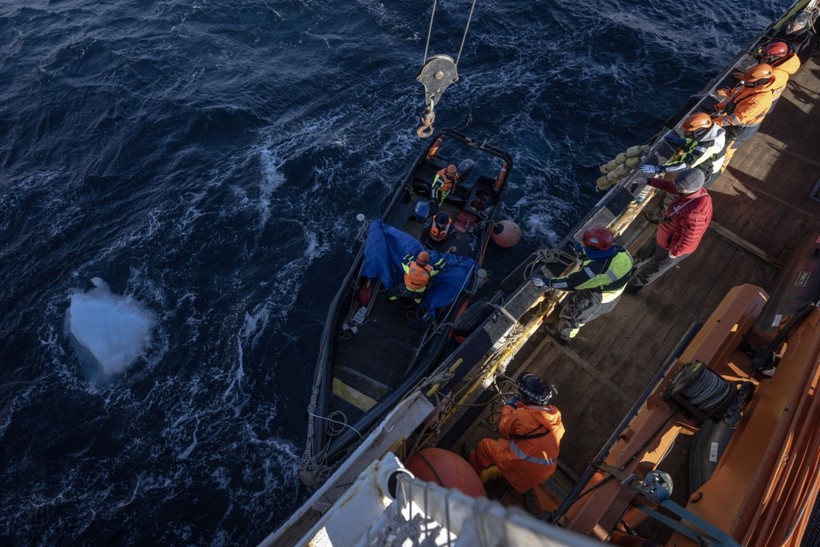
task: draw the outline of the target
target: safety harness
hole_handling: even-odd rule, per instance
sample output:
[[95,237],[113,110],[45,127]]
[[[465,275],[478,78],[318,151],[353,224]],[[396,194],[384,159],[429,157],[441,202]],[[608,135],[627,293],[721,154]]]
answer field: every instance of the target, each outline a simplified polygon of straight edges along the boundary
[[[515,442],[517,440],[531,440],[544,437],[550,434],[552,432],[543,424],[539,423],[536,427],[527,433],[522,435],[514,434],[510,434],[510,447],[517,457],[521,460],[536,464],[552,466],[556,463],[554,459],[548,458],[541,458],[527,455]],[[535,433],[541,428],[545,428],[545,432]]]

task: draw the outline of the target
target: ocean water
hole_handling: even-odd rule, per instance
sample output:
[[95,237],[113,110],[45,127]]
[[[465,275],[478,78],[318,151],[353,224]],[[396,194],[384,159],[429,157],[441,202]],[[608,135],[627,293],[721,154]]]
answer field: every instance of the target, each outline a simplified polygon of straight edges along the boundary
[[[267,536],[308,494],[297,478],[318,337],[326,310],[354,252],[355,214],[378,217],[395,184],[424,145],[414,135],[423,100],[418,82],[432,2],[353,0],[51,0],[0,2],[0,336],[0,543],[6,545],[250,545]],[[437,109],[437,127],[452,127],[510,151],[516,160],[504,213],[522,227],[524,239],[510,260],[558,239],[600,198],[594,188],[598,165],[627,147],[645,142],[691,93],[697,92],[726,61],[792,3],[788,0],[728,0],[720,5],[668,0],[479,0],[459,66],[460,80],[448,89]],[[112,293],[140,303],[156,320],[150,341],[133,364],[115,374],[89,374],[65,333],[65,319],[72,297],[92,289],[96,277],[108,284]],[[439,0],[430,53],[457,54],[471,0]]]

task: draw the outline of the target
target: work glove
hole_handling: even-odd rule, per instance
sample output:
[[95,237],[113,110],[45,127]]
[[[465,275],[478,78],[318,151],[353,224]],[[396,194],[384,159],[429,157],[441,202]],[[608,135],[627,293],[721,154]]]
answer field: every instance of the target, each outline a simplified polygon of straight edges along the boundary
[[658,174],[663,173],[663,169],[659,166],[655,165],[644,165],[639,169],[643,172],[649,174]]
[[539,288],[550,288],[551,280],[549,277],[535,277],[532,281],[535,286]]
[[519,400],[517,398],[513,397],[509,399],[508,399],[506,403],[506,405],[508,405],[512,407],[516,407],[516,406],[519,402]]
[[676,134],[671,133],[664,137],[665,141],[674,146],[682,146],[686,144],[686,139]]

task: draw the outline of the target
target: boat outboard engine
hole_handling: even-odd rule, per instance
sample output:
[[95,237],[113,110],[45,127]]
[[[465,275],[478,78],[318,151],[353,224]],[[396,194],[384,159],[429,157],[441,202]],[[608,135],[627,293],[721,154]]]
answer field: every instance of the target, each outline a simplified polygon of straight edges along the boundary
[[693,418],[702,422],[709,419],[714,422],[723,421],[731,427],[735,427],[739,422],[742,416],[742,408],[751,395],[754,389],[754,384],[750,382],[742,382],[738,388],[711,370],[701,361],[694,361],[683,366],[663,395],[663,399],[680,407]]

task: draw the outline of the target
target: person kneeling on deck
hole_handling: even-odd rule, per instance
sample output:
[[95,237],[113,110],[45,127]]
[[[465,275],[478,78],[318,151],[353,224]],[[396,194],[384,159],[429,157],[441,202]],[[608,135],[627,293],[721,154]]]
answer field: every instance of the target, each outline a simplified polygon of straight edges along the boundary
[[428,242],[434,245],[442,243],[450,236],[453,222],[447,214],[443,212],[439,212],[434,216],[430,217],[423,226],[423,232],[426,236]]
[[416,304],[420,304],[424,293],[431,278],[439,273],[444,263],[443,258],[435,264],[429,264],[430,256],[427,251],[421,251],[415,257],[411,254],[406,255],[402,261],[402,265],[404,272],[404,285],[398,285],[391,290],[391,294],[388,300],[395,300],[401,298],[411,298]]
[[564,300],[558,327],[558,342],[565,343],[575,336],[584,324],[612,310],[615,306],[628,281],[633,268],[633,261],[629,252],[622,247],[615,245],[613,233],[604,226],[591,226],[582,235],[583,248],[586,258],[582,263],[579,271],[558,278],[538,277],[533,280],[535,286],[572,292]]
[[681,126],[683,138],[672,132],[664,139],[678,148],[672,160],[660,166],[652,165],[643,165],[640,170],[650,174],[662,174],[680,171],[687,168],[697,168],[703,171],[706,177],[704,186],[709,187],[719,175],[724,162],[724,157],[726,146],[725,130],[713,122],[707,113],[693,113],[685,119]]
[[556,469],[560,443],[565,431],[562,422],[560,410],[548,403],[556,390],[534,374],[524,372],[517,380],[520,400],[512,397],[504,406],[498,426],[498,432],[502,439],[482,439],[469,457],[469,462],[478,473],[493,465],[498,467],[506,481],[519,492],[524,493],[548,479]]
[[646,242],[636,255],[636,274],[625,291],[634,294],[657,279],[667,271],[678,264],[696,250],[711,221],[713,212],[711,197],[703,186],[705,178],[702,171],[695,169],[688,169],[680,172],[674,182],[653,178],[648,181],[649,185],[676,195],[659,221],[656,237]]

